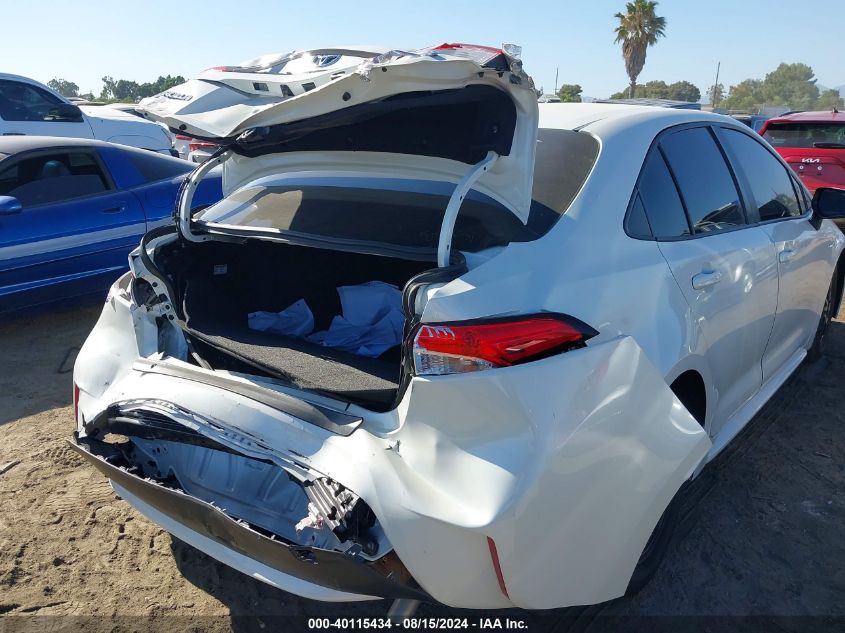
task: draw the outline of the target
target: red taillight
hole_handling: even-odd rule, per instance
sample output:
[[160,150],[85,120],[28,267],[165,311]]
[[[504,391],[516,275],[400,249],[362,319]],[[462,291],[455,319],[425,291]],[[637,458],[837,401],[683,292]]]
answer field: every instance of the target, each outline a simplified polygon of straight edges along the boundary
[[80,390],[77,384],[73,382],[73,411],[74,419],[78,424],[79,420],[78,408],[79,404],[79,396]]
[[196,141],[189,143],[189,151],[206,150],[212,151],[218,148],[218,145],[214,143]]
[[192,140],[192,137],[184,135],[178,134],[175,137],[176,140],[184,141],[188,141]]
[[417,330],[413,339],[413,355],[415,374],[420,375],[440,375],[482,370],[519,364],[583,346],[587,340],[598,334],[595,330],[578,320],[564,315],[550,314],[533,315],[482,321],[434,324],[422,324]]

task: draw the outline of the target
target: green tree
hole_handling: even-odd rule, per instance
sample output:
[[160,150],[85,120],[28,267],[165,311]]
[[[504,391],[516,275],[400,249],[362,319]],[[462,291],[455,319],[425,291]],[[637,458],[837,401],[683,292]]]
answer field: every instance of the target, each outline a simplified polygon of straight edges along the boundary
[[[642,84],[636,84],[634,88],[634,98],[665,99],[693,102],[697,102],[701,97],[700,90],[692,83],[684,80],[668,84],[664,81],[660,80],[655,80]],[[628,87],[619,92],[612,94],[610,98],[615,99],[619,99],[630,98],[632,88]]]
[[614,31],[616,35],[615,43],[621,43],[626,72],[630,80],[630,97],[634,98],[636,91],[636,80],[645,65],[647,51],[648,47],[656,44],[659,37],[665,36],[666,18],[656,15],[655,10],[658,2],[651,0],[634,0],[626,4],[626,14],[616,13],[614,17],[619,20],[619,24]]
[[153,82],[148,82],[140,84],[138,88],[138,97],[141,98],[149,97],[162,92],[185,82],[184,77],[167,75],[168,76],[160,76]]
[[789,64],[781,63],[775,70],[767,74],[763,82],[763,93],[768,103],[786,106],[794,110],[811,110],[820,96],[812,68],[806,64],[798,63]]
[[835,108],[839,110],[845,110],[845,101],[840,95],[839,91],[835,89],[828,89],[821,93],[814,107],[819,110],[831,110]]
[[715,85],[711,85],[708,89],[705,96],[711,101],[711,105],[715,108],[724,100],[725,94],[724,85],[721,83]]
[[698,102],[701,98],[701,93],[698,87],[687,81],[679,81],[668,85],[668,98],[674,100],[690,102]]
[[134,102],[140,99],[154,95],[185,82],[184,77],[167,75],[158,77],[155,81],[151,82],[138,83],[134,81],[121,79],[117,80],[110,76],[102,77],[103,87],[100,99],[113,102],[118,101]]
[[53,78],[46,84],[51,88],[60,94],[66,97],[77,97],[79,93],[79,86],[71,81],[58,78]]
[[582,87],[577,84],[563,84],[558,91],[558,95],[562,102],[575,102],[579,103],[582,101],[581,97]]
[[[630,89],[631,88],[627,87],[622,90],[618,92],[611,94],[609,98],[612,99],[625,99],[630,98]],[[638,98],[644,97],[643,96],[644,87],[638,83],[635,87],[635,97]]]
[[113,99],[115,84],[116,83],[111,76],[104,76],[101,80],[103,84],[103,88],[100,94],[100,99],[104,100],[108,100]]
[[733,110],[758,111],[760,107],[765,103],[766,99],[764,89],[763,81],[755,79],[746,79],[738,84],[730,87],[728,95],[722,104],[726,109]]
[[765,105],[778,105],[793,110],[810,110],[835,101],[836,95],[826,92],[823,100],[820,96],[813,70],[810,66],[800,63],[781,63],[775,70],[767,74],[763,80],[755,79],[747,79],[731,88],[723,107],[733,110],[758,111]]

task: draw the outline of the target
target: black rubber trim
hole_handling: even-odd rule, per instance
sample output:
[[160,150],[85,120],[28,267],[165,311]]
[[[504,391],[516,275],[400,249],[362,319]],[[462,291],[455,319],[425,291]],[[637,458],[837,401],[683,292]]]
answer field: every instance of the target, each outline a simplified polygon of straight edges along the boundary
[[354,594],[390,598],[404,598],[431,601],[430,597],[420,588],[402,583],[378,572],[373,563],[357,555],[286,543],[269,537],[230,517],[213,505],[176,489],[166,487],[154,481],[137,476],[107,461],[107,457],[116,461],[114,448],[100,441],[75,437],[67,442],[71,448],[116,484],[186,528],[206,537],[231,550],[291,576],[335,590]]
[[[164,287],[167,298],[172,302],[177,295],[169,279],[156,265],[150,257],[147,251],[147,246],[150,240],[155,239],[170,234],[178,234],[178,228],[174,225],[162,225],[151,230],[144,234],[141,240],[139,248],[139,257],[147,271],[157,279]],[[178,304],[173,303],[173,310],[180,316],[180,309]],[[163,294],[160,291],[154,290],[157,295]]]
[[137,359],[132,367],[137,371],[160,374],[203,384],[243,396],[341,436],[348,436],[364,422],[361,417],[344,413],[325,407],[309,403],[279,392],[254,385],[237,382],[196,369],[151,361],[144,359]]
[[[203,435],[197,431],[173,420],[165,414],[136,406],[128,407],[119,402],[108,407],[105,412],[85,424],[86,434],[95,438],[100,431],[119,435],[157,441],[166,441],[182,443],[237,455],[243,454],[231,448]],[[270,460],[254,459],[270,464],[275,463]]]

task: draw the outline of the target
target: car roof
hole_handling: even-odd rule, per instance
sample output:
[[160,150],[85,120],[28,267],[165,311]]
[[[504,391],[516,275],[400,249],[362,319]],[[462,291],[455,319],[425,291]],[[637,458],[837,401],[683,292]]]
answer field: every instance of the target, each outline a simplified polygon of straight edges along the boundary
[[841,112],[828,110],[829,111],[820,111],[798,112],[771,118],[769,123],[791,122],[830,122],[845,123],[845,112]]
[[67,137],[32,136],[28,135],[0,136],[0,153],[7,156],[26,151],[42,149],[60,148],[103,147],[114,145],[100,140]]
[[637,105],[602,103],[560,103],[558,104],[539,104],[540,120],[540,128],[579,130],[588,128],[599,135],[604,131],[621,126],[649,123],[657,127],[667,127],[688,122],[707,121],[729,123],[737,123],[734,119],[721,115],[696,110]]
[[36,83],[40,84],[41,83],[28,77],[23,76],[9,73],[0,72],[0,79],[18,80],[30,83]]

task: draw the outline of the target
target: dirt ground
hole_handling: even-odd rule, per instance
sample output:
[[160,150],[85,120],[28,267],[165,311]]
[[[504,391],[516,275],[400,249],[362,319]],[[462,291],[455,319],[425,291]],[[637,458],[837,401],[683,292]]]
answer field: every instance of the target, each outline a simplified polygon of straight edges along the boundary
[[[0,324],[0,615],[0,631],[140,630],[243,631],[288,630],[305,616],[384,616],[387,606],[384,602],[329,606],[289,595],[236,572],[169,536],[116,498],[104,478],[74,455],[63,443],[72,430],[71,371],[74,357],[100,312],[95,306]],[[652,616],[648,628],[668,623],[674,631],[691,616],[754,616],[747,620],[725,619],[730,630],[773,626],[779,630],[831,630],[845,625],[845,410],[841,405],[845,365],[845,311],[832,326],[828,356],[814,365],[804,365],[747,428],[740,441],[707,470],[697,507],[676,538],[655,578],[639,595],[594,609],[547,612],[533,629],[616,630],[621,621],[641,630],[642,616]],[[422,606],[421,615],[462,615],[444,607]],[[525,617],[524,612],[481,614]],[[814,616],[794,619],[774,616]]]

